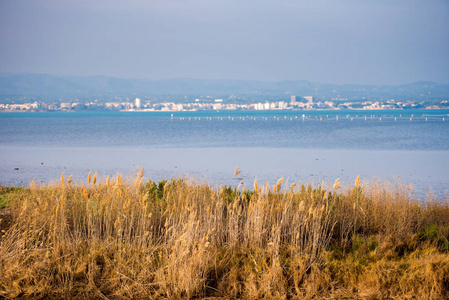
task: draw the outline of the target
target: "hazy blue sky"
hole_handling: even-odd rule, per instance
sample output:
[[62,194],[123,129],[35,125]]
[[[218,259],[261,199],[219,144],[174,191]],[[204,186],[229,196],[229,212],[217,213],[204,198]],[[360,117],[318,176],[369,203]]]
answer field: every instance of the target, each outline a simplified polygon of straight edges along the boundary
[[401,84],[422,80],[431,80],[449,84],[449,0],[228,0],[144,0],[140,1],[82,0],[44,0],[40,1],[0,0],[0,72],[23,72],[74,75],[102,75],[151,79],[174,78],[287,80],[303,79],[316,82],[337,83]]

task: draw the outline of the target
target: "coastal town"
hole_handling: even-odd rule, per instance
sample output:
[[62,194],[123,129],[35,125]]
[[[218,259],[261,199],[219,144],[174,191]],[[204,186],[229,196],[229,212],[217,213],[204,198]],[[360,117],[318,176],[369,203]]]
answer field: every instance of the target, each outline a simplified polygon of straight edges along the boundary
[[133,99],[128,98],[111,101],[103,101],[99,100],[83,101],[76,100],[72,101],[62,100],[49,102],[45,101],[39,101],[19,103],[0,103],[0,112],[27,112],[50,111],[159,111],[171,112],[180,111],[220,111],[227,110],[231,111],[240,110],[339,110],[343,109],[356,110],[384,110],[407,109],[448,109],[449,105],[448,100],[435,101],[431,102],[407,100],[408,101],[397,101],[393,99],[373,101],[352,101],[342,98],[335,98],[328,100],[317,100],[311,96],[304,96],[300,97],[292,95],[289,99],[274,101],[241,101],[232,97],[225,99],[218,99],[211,96],[200,97],[192,100],[177,101],[163,100],[165,101],[150,100],[137,98]]

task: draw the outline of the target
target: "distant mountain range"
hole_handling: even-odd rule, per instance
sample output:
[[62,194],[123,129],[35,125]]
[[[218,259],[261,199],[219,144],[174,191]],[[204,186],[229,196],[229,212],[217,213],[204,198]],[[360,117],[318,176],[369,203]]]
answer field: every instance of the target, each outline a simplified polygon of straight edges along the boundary
[[172,96],[199,95],[218,97],[231,95],[270,100],[266,97],[282,97],[289,98],[289,95],[306,96],[313,96],[318,99],[347,98],[351,100],[373,99],[420,100],[449,100],[449,84],[442,84],[434,82],[418,82],[402,85],[368,85],[348,84],[342,85],[315,83],[303,80],[297,81],[285,81],[271,82],[248,80],[226,80],[182,79],[156,80],[129,79],[100,76],[61,76],[42,74],[14,74],[0,73],[0,102],[25,98],[33,98],[37,100],[51,100],[64,99],[68,100],[79,99],[110,99],[114,97],[146,97],[167,95]]

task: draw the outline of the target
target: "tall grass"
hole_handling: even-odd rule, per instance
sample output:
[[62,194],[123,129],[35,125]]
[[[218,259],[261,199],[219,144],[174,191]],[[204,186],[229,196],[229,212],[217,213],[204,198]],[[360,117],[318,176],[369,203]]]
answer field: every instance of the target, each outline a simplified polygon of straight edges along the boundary
[[11,220],[0,225],[5,234],[0,238],[0,297],[61,298],[189,298],[202,297],[253,298],[381,298],[407,297],[441,299],[449,296],[449,204],[447,200],[430,197],[425,203],[417,201],[408,187],[392,182],[361,184],[358,177],[353,185],[341,188],[338,179],[332,189],[293,184],[289,186],[281,179],[273,186],[261,185],[256,181],[251,189],[228,187],[215,188],[184,179],[156,182],[143,182],[143,169],[136,178],[125,180],[121,175],[101,181],[89,172],[87,183],[74,184],[71,175],[67,181],[63,174],[59,183],[39,186],[32,183],[28,189],[1,191],[12,199],[3,211]]

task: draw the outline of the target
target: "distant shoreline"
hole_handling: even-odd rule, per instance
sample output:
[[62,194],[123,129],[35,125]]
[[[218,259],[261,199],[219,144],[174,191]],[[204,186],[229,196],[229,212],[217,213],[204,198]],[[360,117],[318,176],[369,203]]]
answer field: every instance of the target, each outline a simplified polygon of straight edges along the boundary
[[369,109],[357,108],[345,108],[343,109],[339,108],[331,109],[325,108],[327,109],[280,109],[258,110],[249,109],[243,110],[200,110],[196,109],[192,110],[151,110],[147,109],[139,110],[134,109],[126,110],[81,110],[77,111],[71,110],[0,110],[0,114],[3,113],[84,113],[97,112],[106,113],[129,112],[137,112],[141,113],[143,112],[166,113],[176,113],[203,112],[294,112],[300,112],[327,111],[331,112],[346,111],[412,111],[434,111],[449,110],[449,108],[390,108],[386,109],[376,108]]

